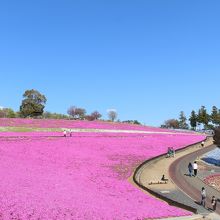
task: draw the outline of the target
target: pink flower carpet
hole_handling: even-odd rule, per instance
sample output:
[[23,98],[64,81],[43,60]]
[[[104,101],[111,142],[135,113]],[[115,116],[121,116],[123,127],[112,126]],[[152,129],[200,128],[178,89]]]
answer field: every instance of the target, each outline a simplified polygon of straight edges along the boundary
[[138,125],[125,123],[110,122],[98,121],[92,121],[72,120],[66,120],[46,119],[31,119],[11,118],[12,119],[4,118],[0,118],[0,127],[4,127],[8,126],[13,127],[22,127],[43,128],[70,128],[97,129],[108,129],[133,130],[154,131],[159,131],[163,132],[167,131],[167,130],[154,127]]
[[190,144],[202,141],[205,137],[201,135],[167,134],[148,134],[94,133],[73,133],[72,137],[62,137],[62,133],[56,132],[0,132],[0,175],[1,179],[0,184],[0,219],[6,220],[11,219],[23,220],[32,219],[40,220],[45,219],[73,220],[77,219],[84,220],[135,220],[190,215],[190,213],[184,210],[170,206],[165,202],[159,200],[143,192],[131,183],[128,180],[136,166],[148,159],[166,153],[168,147],[173,147],[178,149]]

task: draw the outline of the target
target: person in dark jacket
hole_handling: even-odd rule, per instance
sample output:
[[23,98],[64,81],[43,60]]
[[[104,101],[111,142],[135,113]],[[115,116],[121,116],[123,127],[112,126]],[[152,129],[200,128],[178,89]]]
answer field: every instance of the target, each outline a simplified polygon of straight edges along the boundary
[[191,162],[188,164],[188,166],[189,176],[192,177],[193,173],[193,166]]
[[213,196],[211,202],[213,209],[214,212],[216,209],[217,201],[215,197],[216,196]]
[[206,192],[204,187],[202,187],[201,194],[201,203],[200,204],[204,207],[205,207],[206,201]]

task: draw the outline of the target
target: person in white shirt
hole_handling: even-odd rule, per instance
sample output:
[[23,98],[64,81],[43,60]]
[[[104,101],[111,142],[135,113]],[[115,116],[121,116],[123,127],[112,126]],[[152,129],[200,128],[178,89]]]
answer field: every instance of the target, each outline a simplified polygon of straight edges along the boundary
[[194,176],[197,176],[198,165],[196,161],[193,163]]

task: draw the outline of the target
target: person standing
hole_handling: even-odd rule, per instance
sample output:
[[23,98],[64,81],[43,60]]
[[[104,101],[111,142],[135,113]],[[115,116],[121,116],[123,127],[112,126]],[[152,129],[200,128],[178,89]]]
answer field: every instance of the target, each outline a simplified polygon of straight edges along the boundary
[[188,166],[189,176],[192,177],[193,173],[193,166],[191,162],[188,164]]
[[197,176],[198,165],[196,161],[195,160],[193,164],[194,176]]
[[206,200],[205,202],[206,198],[206,192],[204,187],[202,187],[201,194],[201,203],[200,203],[204,208],[205,206],[205,204]]
[[63,132],[63,136],[66,137],[67,133],[65,129]]
[[216,209],[217,201],[215,197],[216,196],[213,196],[211,202],[213,209],[214,212]]
[[201,147],[204,147],[205,142],[203,141],[202,140]]

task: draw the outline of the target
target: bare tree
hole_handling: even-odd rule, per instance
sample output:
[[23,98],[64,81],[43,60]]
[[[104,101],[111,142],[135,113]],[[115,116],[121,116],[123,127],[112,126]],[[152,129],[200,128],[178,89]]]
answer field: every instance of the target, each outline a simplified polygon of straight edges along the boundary
[[71,106],[68,110],[67,113],[75,119],[83,119],[85,118],[86,110],[82,108],[79,108],[75,106]]
[[79,119],[83,120],[84,119],[86,114],[86,110],[82,108],[77,108],[76,111],[77,114]]
[[117,117],[117,111],[114,109],[109,109],[108,111],[108,115],[109,119],[113,122]]
[[94,116],[90,115],[86,115],[85,118],[86,120],[90,121],[94,121],[95,120]]
[[91,113],[91,116],[95,119],[93,120],[97,120],[103,116],[97,111],[95,111]]
[[76,106],[71,106],[67,111],[68,115],[72,116],[75,120],[77,115],[76,112]]
[[175,128],[173,129],[179,128],[179,121],[175,119],[168,119],[170,120],[166,120],[164,124],[164,127],[169,128]]

